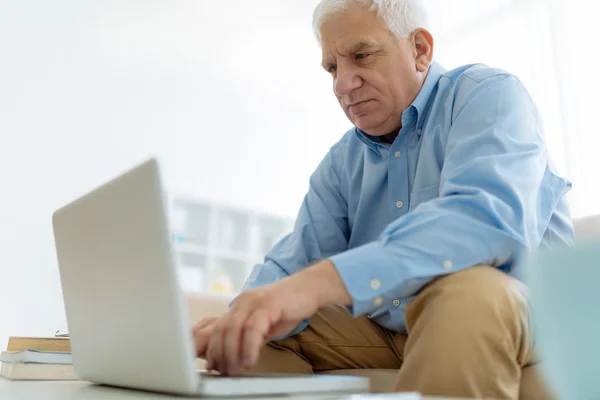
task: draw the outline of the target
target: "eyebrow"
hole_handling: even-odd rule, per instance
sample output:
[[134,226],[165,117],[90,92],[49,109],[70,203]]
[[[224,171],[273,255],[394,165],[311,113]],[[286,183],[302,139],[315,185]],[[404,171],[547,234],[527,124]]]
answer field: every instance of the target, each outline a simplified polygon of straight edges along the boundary
[[376,44],[368,41],[360,41],[349,48],[347,52],[351,54],[360,52],[361,51],[368,50],[373,48],[376,47]]
[[[361,52],[367,50],[371,50],[379,46],[372,42],[363,40],[356,43],[349,47],[346,51],[347,54],[353,54]],[[326,69],[335,64],[327,59],[322,62],[322,67]]]

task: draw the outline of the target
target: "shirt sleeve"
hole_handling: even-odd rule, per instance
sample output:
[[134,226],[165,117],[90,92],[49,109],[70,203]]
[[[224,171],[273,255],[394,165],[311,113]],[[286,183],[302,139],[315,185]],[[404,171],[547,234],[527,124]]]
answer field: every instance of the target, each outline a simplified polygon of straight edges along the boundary
[[425,202],[390,224],[376,241],[342,253],[331,258],[353,300],[351,310],[355,316],[370,312],[398,298],[409,298],[435,277],[454,272],[479,264],[498,266],[509,265],[525,249],[538,247],[560,196],[567,190],[567,182],[548,171],[548,153],[543,141],[541,123],[535,106],[526,90],[516,78],[506,75],[501,77],[482,81],[465,94],[459,93],[462,100],[454,105],[453,122],[448,134],[440,180],[439,197]]
[[[242,291],[262,286],[279,280],[295,273],[309,265],[323,259],[327,259],[333,255],[347,250],[348,246],[349,229],[347,214],[347,204],[342,195],[340,180],[335,163],[335,151],[337,147],[334,146],[325,157],[311,176],[309,188],[300,209],[292,232],[277,243],[267,254],[263,263],[255,266],[244,286]],[[307,326],[307,319],[293,331],[288,336],[299,332]]]

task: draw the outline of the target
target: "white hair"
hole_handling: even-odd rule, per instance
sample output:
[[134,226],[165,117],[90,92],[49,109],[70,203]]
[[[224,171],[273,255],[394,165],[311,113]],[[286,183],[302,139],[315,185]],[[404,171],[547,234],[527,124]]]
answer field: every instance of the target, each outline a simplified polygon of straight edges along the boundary
[[313,30],[320,43],[321,27],[328,18],[345,10],[350,6],[354,4],[365,6],[370,6],[369,11],[377,12],[378,16],[383,20],[391,32],[398,38],[408,38],[416,28],[427,28],[427,14],[424,6],[421,0],[321,0],[315,9],[313,15]]

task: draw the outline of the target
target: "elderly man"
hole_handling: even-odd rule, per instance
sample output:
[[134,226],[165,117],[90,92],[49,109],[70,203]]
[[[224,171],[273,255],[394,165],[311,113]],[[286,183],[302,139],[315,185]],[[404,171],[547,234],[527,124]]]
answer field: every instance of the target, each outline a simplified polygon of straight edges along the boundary
[[247,370],[306,373],[325,370],[352,368],[398,368],[396,389],[434,395],[517,399],[522,369],[536,362],[525,291],[520,276],[519,256],[534,248],[573,243],[573,232],[565,196],[571,184],[552,169],[538,111],[520,80],[506,72],[477,64],[446,71],[433,60],[434,40],[425,27],[425,9],[418,0],[322,0],[314,12],[314,28],[322,47],[322,67],[332,77],[334,94],[353,126],[331,149],[310,179],[310,188],[297,217],[294,232],[280,241],[255,269],[227,314],[220,318],[201,321],[194,330],[198,355],[207,360],[208,368],[235,375]]

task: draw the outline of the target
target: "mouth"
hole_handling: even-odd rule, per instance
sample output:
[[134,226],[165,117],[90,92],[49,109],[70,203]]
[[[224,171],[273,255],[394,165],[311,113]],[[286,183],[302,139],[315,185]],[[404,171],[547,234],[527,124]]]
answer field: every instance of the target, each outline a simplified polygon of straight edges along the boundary
[[354,113],[358,112],[372,101],[370,100],[367,100],[363,101],[350,104],[348,107],[351,112]]

